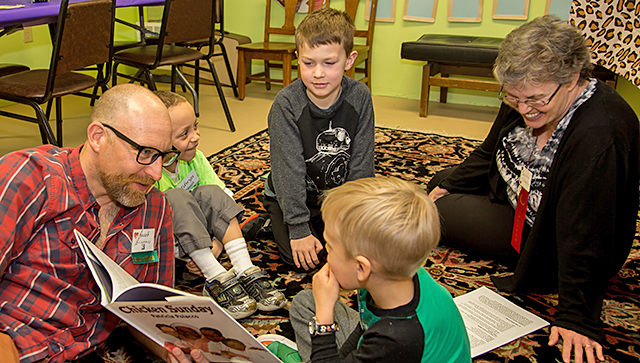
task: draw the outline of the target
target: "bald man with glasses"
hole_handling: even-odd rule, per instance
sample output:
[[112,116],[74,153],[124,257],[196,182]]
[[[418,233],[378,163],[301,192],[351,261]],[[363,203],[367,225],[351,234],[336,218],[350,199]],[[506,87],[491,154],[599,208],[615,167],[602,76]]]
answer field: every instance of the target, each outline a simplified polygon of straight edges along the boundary
[[[171,145],[171,123],[166,107],[151,91],[133,84],[117,85],[104,93],[95,105],[87,131],[87,142],[75,148],[60,148],[49,144],[10,153],[0,158],[0,329],[0,353],[8,362],[15,353],[22,362],[60,362],[78,359],[97,348],[115,328],[120,320],[100,305],[99,291],[73,236],[73,230],[77,229],[136,279],[143,282],[174,286],[174,247],[171,210],[165,196],[152,186],[161,176],[162,163],[175,160],[179,153]],[[145,252],[134,250],[133,245],[145,245]],[[167,359],[165,350],[157,353]]]

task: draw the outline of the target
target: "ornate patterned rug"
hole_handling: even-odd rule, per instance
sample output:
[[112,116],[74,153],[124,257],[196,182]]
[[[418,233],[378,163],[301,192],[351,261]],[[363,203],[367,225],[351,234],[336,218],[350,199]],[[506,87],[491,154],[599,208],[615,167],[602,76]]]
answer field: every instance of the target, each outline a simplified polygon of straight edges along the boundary
[[[433,134],[382,128],[376,128],[376,174],[389,175],[418,183],[424,187],[438,170],[460,163],[480,142],[460,137],[450,137]],[[640,360],[640,243],[636,233],[633,249],[623,269],[611,280],[604,305],[603,319],[606,327],[605,356],[607,362],[627,362]],[[245,218],[257,213],[265,213],[259,198],[264,187],[262,176],[269,171],[269,137],[264,130],[209,158],[219,176],[235,194],[236,201],[246,209]],[[490,280],[491,275],[506,272],[506,268],[489,260],[476,260],[452,248],[438,247],[430,255],[426,267],[433,277],[455,297],[483,286],[496,290]],[[561,346],[549,347],[547,343],[550,330],[546,327],[473,359],[479,363],[518,362],[562,362]],[[311,288],[311,274],[288,271],[280,261],[275,242],[268,240],[248,242],[250,253],[255,264],[267,272],[289,299],[302,289]],[[161,361],[134,344],[127,330],[121,327],[113,334],[104,348],[94,354],[109,362],[138,362]],[[295,339],[286,308],[272,313],[257,313],[239,322],[255,336],[270,333],[281,334],[291,339]],[[557,294],[501,294],[518,305],[551,322],[556,315]],[[184,265],[177,265],[176,288],[198,294],[202,291],[203,279],[189,273]],[[352,294],[343,292],[340,299],[352,305]],[[220,260],[226,268],[231,267],[224,253]]]

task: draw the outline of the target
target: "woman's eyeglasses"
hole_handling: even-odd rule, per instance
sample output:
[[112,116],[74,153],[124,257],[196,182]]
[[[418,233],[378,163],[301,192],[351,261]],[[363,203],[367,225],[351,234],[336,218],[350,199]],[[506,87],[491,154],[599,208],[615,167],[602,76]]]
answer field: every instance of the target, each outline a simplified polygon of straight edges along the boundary
[[531,107],[536,108],[543,107],[550,103],[559,90],[562,85],[559,84],[553,94],[546,100],[532,100],[528,99],[521,102],[519,99],[509,95],[503,95],[503,86],[501,87],[500,92],[498,96],[498,99],[509,104],[510,105],[517,108],[519,103],[523,103]]

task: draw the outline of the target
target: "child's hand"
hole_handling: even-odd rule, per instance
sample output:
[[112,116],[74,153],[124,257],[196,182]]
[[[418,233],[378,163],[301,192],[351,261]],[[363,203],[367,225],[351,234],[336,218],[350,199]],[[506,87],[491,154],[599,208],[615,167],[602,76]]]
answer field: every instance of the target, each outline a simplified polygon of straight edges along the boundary
[[197,265],[193,260],[189,260],[186,265],[187,268],[190,273],[203,277],[205,276]]
[[316,319],[319,324],[329,324],[333,323],[333,312],[335,304],[338,300],[340,287],[339,283],[327,263],[313,276],[313,292],[316,308]]

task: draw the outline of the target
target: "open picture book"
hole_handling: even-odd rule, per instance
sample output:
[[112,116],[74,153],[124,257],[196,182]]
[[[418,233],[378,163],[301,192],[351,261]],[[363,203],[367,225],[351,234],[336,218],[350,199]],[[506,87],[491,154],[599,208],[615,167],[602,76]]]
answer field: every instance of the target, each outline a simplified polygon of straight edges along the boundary
[[268,349],[210,298],[191,294],[158,284],[140,283],[106,255],[84,236],[75,230],[76,239],[84,255],[90,270],[101,291],[101,304],[110,311],[161,346],[170,349],[177,346],[187,353],[194,348],[200,349],[210,362],[281,362]]

